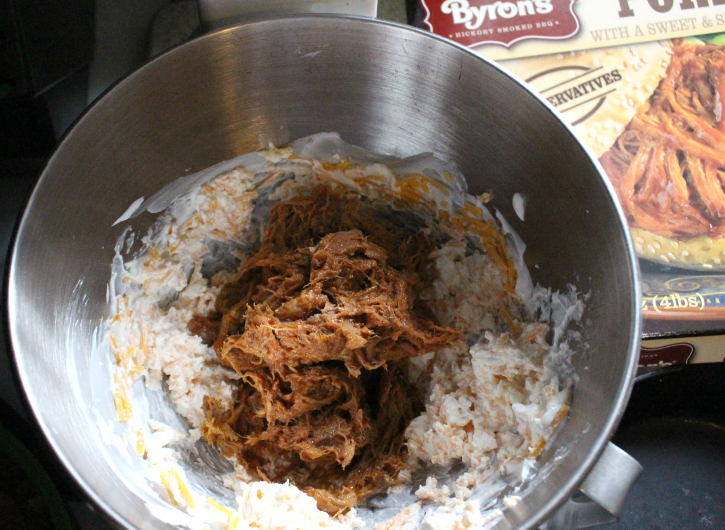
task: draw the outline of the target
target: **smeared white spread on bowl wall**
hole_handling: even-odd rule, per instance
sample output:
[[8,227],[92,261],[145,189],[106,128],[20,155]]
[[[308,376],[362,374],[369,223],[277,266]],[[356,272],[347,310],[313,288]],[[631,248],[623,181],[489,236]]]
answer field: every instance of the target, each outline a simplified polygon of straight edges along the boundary
[[[480,199],[466,193],[464,179],[450,166],[427,154],[402,160],[374,155],[344,143],[334,134],[322,134],[294,142],[290,148],[272,149],[238,158],[238,168],[224,162],[219,177],[210,170],[186,179],[177,189],[184,193],[172,203],[173,186],[129,216],[170,206],[144,241],[142,254],[124,263],[119,243],[114,268],[112,314],[107,323],[107,336],[115,360],[113,393],[119,421],[126,425],[125,439],[149,465],[148,477],[162,486],[158,489],[167,501],[189,515],[184,525],[201,528],[344,528],[370,526],[377,521],[376,528],[479,528],[496,521],[501,513],[498,506],[481,508],[477,487],[501,475],[523,478],[567,414],[571,387],[568,347],[561,340],[563,327],[582,316],[583,305],[573,290],[565,296],[531,286],[512,239],[507,250],[520,273],[515,292],[507,292],[501,270],[482,248],[477,228],[493,219]],[[173,445],[183,439],[198,440],[204,395],[229,405],[238,375],[217,362],[215,350],[186,329],[192,316],[211,312],[221,286],[235,273],[218,265],[232,254],[243,263],[249,251],[243,243],[258,241],[270,202],[285,200],[320,183],[348,188],[368,197],[404,203],[443,227],[450,240],[432,254],[438,278],[421,296],[428,300],[440,322],[466,331],[466,339],[440,352],[412,359],[411,376],[426,397],[426,410],[407,427],[406,435],[411,465],[402,478],[410,479],[431,465],[448,466],[462,461],[465,469],[442,485],[430,476],[412,496],[403,489],[390,493],[389,511],[353,510],[333,518],[316,508],[315,501],[292,485],[252,482],[241,465],[224,477],[224,484],[235,492],[236,505],[209,496],[207,492],[193,486]],[[147,410],[133,398],[132,386],[145,384],[150,391],[167,391],[175,410],[189,422],[186,434],[149,418]],[[516,334],[498,330],[493,314],[503,303],[527,314]],[[553,346],[547,340],[551,324],[556,327]],[[209,280],[202,272],[203,268],[216,271]],[[380,514],[391,512],[392,518],[380,522]]]

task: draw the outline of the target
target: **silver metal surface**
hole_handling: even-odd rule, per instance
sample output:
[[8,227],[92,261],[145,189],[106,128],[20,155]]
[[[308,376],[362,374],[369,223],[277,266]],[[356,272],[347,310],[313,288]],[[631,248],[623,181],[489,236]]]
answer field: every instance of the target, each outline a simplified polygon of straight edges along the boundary
[[[589,295],[581,332],[589,351],[573,358],[580,380],[574,392],[570,416],[552,446],[538,459],[543,463],[556,461],[549,474],[503,517],[497,529],[535,528],[578,489],[614,432],[630,394],[638,357],[640,322],[635,256],[622,214],[597,163],[545,102],[496,66],[450,42],[410,28],[364,19],[311,16],[255,22],[205,36],[163,55],[125,79],[86,112],[53,154],[27,205],[12,253],[8,286],[10,330],[20,378],[41,428],[68,469],[94,500],[124,527],[148,529],[172,528],[158,521],[101,456],[92,413],[100,405],[88,388],[94,383],[88,364],[94,330],[106,312],[106,292],[116,242],[123,228],[112,224],[137,197],[150,195],[172,180],[257,148],[261,137],[280,143],[321,131],[338,131],[344,140],[376,152],[406,156],[430,150],[454,161],[467,177],[472,193],[493,192],[493,204],[528,244],[525,256],[534,281],[561,290],[572,284]],[[510,203],[515,192],[526,197],[525,223],[518,219]],[[138,234],[152,221],[146,214],[133,221]]]
[[376,17],[378,0],[198,0],[201,19],[206,28],[218,28],[236,22],[248,21],[255,18],[304,13],[310,14],[317,13]]
[[600,457],[597,463],[584,480],[580,488],[584,494],[616,517],[620,516],[625,497],[642,471],[642,466],[622,449],[610,442]]
[[593,468],[582,483],[580,489],[583,495],[576,495],[565,503],[548,522],[546,530],[572,530],[588,528],[613,522],[619,518],[626,496],[642,471],[642,466],[623,450],[610,442]]
[[616,522],[617,517],[583,494],[578,494],[567,500],[557,511],[541,528],[543,530],[577,530],[595,527]]

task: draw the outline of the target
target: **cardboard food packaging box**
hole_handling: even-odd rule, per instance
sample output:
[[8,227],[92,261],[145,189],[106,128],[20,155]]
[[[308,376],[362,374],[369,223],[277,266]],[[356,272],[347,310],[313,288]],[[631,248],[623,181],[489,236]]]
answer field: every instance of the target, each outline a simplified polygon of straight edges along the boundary
[[580,136],[603,167],[626,213],[640,264],[644,321],[641,367],[725,361],[725,109],[725,0],[420,0],[414,24],[464,45],[506,67],[545,97]]

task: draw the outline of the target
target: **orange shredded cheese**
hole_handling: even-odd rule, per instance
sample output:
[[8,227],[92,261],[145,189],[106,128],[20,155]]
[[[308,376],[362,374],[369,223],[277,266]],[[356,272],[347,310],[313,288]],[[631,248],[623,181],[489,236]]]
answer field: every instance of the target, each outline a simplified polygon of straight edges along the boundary
[[116,392],[114,392],[114,402],[119,420],[122,423],[126,423],[133,415],[133,409],[128,395],[129,390],[127,381],[116,374],[114,377],[114,381],[116,388]]
[[138,455],[143,456],[145,452],[145,439],[142,428],[139,428],[136,433],[136,451]]
[[116,315],[115,315],[109,320],[109,324],[112,324],[120,320],[125,319],[130,319],[132,315],[132,314],[131,310],[119,311],[121,310],[118,310]]
[[515,288],[517,276],[517,272],[512,259],[509,258],[507,252],[507,246],[505,238],[496,227],[492,221],[483,221],[470,215],[464,211],[462,215],[450,219],[457,228],[462,227],[478,235],[489,257],[497,266],[501,274],[505,290],[511,293],[515,292]]
[[379,185],[384,179],[382,176],[376,175],[365,175],[367,176],[353,177],[352,179],[354,182],[362,187],[370,187]]
[[149,249],[149,253],[150,257],[144,264],[144,266],[148,267],[153,261],[157,261],[158,260],[160,256],[157,249],[153,246],[152,245]]
[[482,209],[476,206],[472,203],[467,201],[464,205],[463,210],[466,213],[474,215],[479,218],[483,216],[483,212]]
[[430,186],[433,186],[446,195],[450,194],[448,190],[445,186],[435,180],[422,175],[413,175],[406,177],[399,180],[394,184],[404,190],[407,187],[411,188],[417,191],[420,190],[427,194],[430,192]]
[[570,407],[565,404],[558,412],[552,421],[551,425],[552,429],[555,429],[561,424],[568,414]]
[[219,511],[223,513],[227,516],[231,518],[232,514],[231,511],[220,504],[214,499],[210,497],[207,500],[208,504],[209,504],[214,508]]
[[179,475],[175,468],[171,468],[170,472],[174,477],[185,500],[187,504],[190,508],[194,508],[195,504],[194,500],[188,488]]
[[120,364],[124,362],[130,357],[133,352],[133,348],[129,347],[125,351],[117,350],[115,351],[116,361],[117,359],[117,364]]
[[173,493],[171,486],[169,482],[168,473],[165,471],[160,471],[160,481],[167,491],[169,495],[171,502],[175,507],[178,503]]
[[543,450],[546,444],[546,439],[542,438],[533,446],[529,447],[529,453],[531,457],[537,457]]
[[346,157],[337,164],[326,163],[322,162],[322,167],[326,170],[330,171],[335,170],[346,170],[351,168],[350,161],[348,157]]

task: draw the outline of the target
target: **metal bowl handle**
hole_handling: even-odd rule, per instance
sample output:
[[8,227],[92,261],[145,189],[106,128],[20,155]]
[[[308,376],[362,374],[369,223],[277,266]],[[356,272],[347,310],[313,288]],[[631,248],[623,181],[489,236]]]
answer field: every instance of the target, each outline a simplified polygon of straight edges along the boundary
[[642,466],[632,457],[614,444],[610,442],[595,465],[581,485],[580,492],[568,500],[541,529],[548,530],[572,530],[588,528],[613,522],[619,518],[624,501],[629,491],[642,471]]

